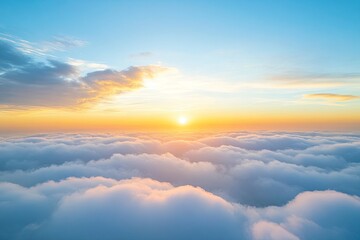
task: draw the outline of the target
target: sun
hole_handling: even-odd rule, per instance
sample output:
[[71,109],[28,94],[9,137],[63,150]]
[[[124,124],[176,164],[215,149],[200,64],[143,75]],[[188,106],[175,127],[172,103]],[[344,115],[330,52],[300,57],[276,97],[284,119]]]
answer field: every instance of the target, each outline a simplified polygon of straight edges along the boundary
[[180,116],[177,121],[179,125],[182,125],[183,126],[187,124],[188,122],[188,121],[187,117],[183,116]]

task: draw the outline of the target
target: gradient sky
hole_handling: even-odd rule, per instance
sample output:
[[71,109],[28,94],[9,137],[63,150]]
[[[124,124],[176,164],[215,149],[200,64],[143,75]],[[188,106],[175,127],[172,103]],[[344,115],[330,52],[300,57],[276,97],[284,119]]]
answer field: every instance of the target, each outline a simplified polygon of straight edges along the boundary
[[0,1],[0,8],[0,63],[0,128],[1,132],[22,131],[74,130],[151,129],[179,128],[175,120],[181,116],[186,116],[189,120],[188,128],[271,129],[360,130],[360,1],[95,1],[36,1]]

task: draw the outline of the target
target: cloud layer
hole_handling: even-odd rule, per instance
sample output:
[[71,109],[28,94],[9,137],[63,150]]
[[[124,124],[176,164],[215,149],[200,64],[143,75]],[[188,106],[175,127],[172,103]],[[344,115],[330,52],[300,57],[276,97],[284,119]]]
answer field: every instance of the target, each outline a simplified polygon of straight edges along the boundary
[[132,134],[125,135],[89,134],[48,134],[3,139],[0,143],[0,239],[116,239],[122,237],[128,239],[357,239],[360,233],[357,225],[360,219],[360,136],[352,134],[336,134],[269,132],[261,133],[237,132],[212,135],[187,136],[186,140],[173,139],[168,136]]

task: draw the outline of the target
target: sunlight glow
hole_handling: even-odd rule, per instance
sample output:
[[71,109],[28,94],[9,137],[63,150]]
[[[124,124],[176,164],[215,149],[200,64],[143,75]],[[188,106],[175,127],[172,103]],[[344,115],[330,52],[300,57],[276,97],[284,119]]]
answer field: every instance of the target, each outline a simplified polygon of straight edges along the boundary
[[189,122],[188,121],[187,117],[183,116],[182,116],[178,118],[178,124],[181,125],[185,125]]

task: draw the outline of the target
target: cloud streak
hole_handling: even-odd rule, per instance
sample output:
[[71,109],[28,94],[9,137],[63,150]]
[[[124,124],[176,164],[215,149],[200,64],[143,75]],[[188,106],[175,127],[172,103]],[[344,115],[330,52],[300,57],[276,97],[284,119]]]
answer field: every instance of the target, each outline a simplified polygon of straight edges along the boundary
[[309,99],[319,99],[331,101],[341,101],[339,102],[346,101],[355,100],[360,98],[359,96],[351,95],[338,94],[330,93],[316,93],[312,94],[308,94],[304,95],[304,98]]
[[55,36],[52,40],[46,41],[39,43],[35,43],[24,40],[11,35],[7,34],[0,33],[0,41],[8,43],[14,46],[18,50],[26,54],[38,56],[46,56],[53,52],[65,51],[71,48],[77,47],[81,47],[87,44],[85,41],[71,37],[67,36]]
[[[331,88],[348,85],[353,85],[357,84],[360,77],[359,73],[320,73],[318,74],[287,74],[275,76],[271,77],[265,87],[274,88],[283,88],[287,89],[298,88],[306,89],[317,88]],[[262,87],[260,84],[258,87]]]

